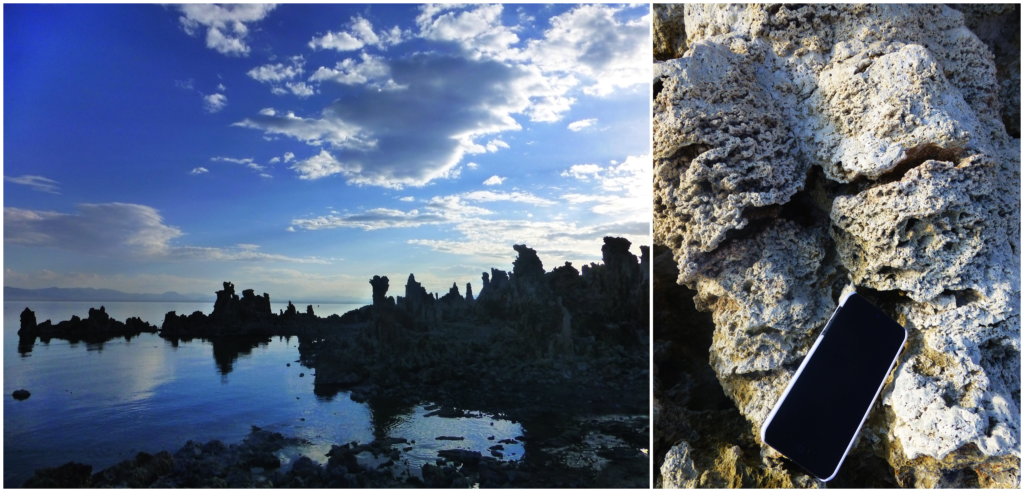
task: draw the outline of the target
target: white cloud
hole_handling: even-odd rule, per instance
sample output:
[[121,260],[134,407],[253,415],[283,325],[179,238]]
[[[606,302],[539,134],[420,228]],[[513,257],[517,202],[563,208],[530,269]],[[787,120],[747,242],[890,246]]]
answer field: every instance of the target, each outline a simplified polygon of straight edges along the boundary
[[286,163],[294,159],[295,157],[294,153],[290,152],[285,152],[283,156],[284,160],[285,164]]
[[497,192],[486,190],[488,191],[477,191],[464,193],[459,196],[471,201],[487,202],[504,201],[523,203],[540,206],[551,206],[557,202],[538,197],[528,192]]
[[458,43],[463,49],[477,57],[486,56],[502,59],[516,58],[517,52],[511,45],[518,43],[520,38],[514,32],[515,28],[504,26],[501,21],[503,5],[483,5],[461,10],[464,6],[452,5],[441,8],[434,6],[420,6],[421,12],[416,21],[420,29],[419,37],[436,41],[448,41]]
[[195,168],[188,173],[191,175],[197,175],[210,172],[204,167],[197,167]]
[[474,162],[470,162],[466,164],[467,167],[471,169],[476,169],[478,168],[478,164]]
[[576,121],[569,124],[567,128],[572,131],[578,132],[597,123],[597,119],[591,118],[593,119],[588,119]]
[[204,108],[207,112],[214,113],[221,111],[227,104],[227,98],[222,94],[212,94],[210,95],[205,95],[203,99],[204,103]]
[[222,84],[218,84],[218,91],[224,92],[225,90],[226,92],[226,87],[221,83]]
[[603,169],[600,165],[594,164],[578,164],[570,167],[570,169],[561,173],[561,177],[573,177],[580,180],[587,181],[591,178],[595,177],[603,171]]
[[407,202],[412,202],[415,200],[414,197],[410,196],[406,196],[408,197],[403,197],[399,198],[400,201]]
[[131,257],[157,259],[217,261],[278,261],[308,263],[329,263],[325,260],[313,257],[299,258],[257,252],[255,245],[243,245],[226,248],[183,246],[172,245],[171,241],[185,234],[178,228],[164,224],[162,216],[156,209],[143,205],[123,203],[106,203],[102,204],[79,204],[77,214],[30,210],[10,207],[4,207],[4,243],[28,247],[44,247],[112,257]]
[[331,69],[322,66],[310,76],[309,81],[314,82],[330,81],[346,85],[361,85],[366,84],[377,90],[399,90],[407,87],[396,84],[390,77],[390,68],[383,58],[362,52],[360,56],[361,62],[351,57],[336,63],[335,68]]
[[593,82],[583,90],[588,94],[602,96],[607,95],[617,89],[640,84],[649,84],[650,70],[646,61],[649,57],[650,35],[650,14],[630,21],[620,21],[614,16],[625,8],[607,5],[584,5],[550,19],[551,28],[545,31],[543,40],[529,40],[525,55],[546,71],[555,72],[564,71],[584,76]]
[[344,215],[332,215],[324,216],[313,219],[296,219],[292,221],[292,225],[303,229],[312,230],[343,227],[358,228],[365,230],[372,230],[388,228],[397,228],[416,227],[427,224],[438,224],[450,221],[444,214],[432,212],[422,213],[415,209],[408,212],[390,209],[379,208],[356,214]]
[[272,109],[263,109],[258,117],[246,119],[232,125],[262,130],[268,134],[280,134],[304,141],[311,146],[319,146],[326,142],[338,148],[367,149],[376,144],[362,133],[358,127],[333,116],[330,110],[325,110],[326,115],[324,119],[305,118],[299,117],[291,112],[281,115]]
[[312,38],[308,44],[311,49],[332,49],[338,51],[352,51],[361,49],[367,46],[374,46],[382,49],[399,43],[409,37],[408,31],[403,31],[396,25],[390,30],[384,31],[379,34],[375,33],[371,22],[361,16],[351,17],[348,27],[349,31],[329,32],[322,36]]
[[[316,93],[312,87],[301,81],[292,82],[291,80],[303,75],[305,59],[301,56],[294,56],[289,59],[289,63],[266,64],[252,69],[247,73],[248,76],[262,83],[269,83],[271,87],[271,93],[278,95],[286,95],[290,92],[300,97],[308,97]],[[284,88],[279,84],[284,83]]]
[[258,172],[262,172],[266,170],[266,167],[255,163],[253,158],[243,158],[243,159],[224,157],[212,157],[210,162],[228,162],[241,165]]
[[28,186],[37,191],[54,194],[60,194],[57,186],[58,182],[45,177],[33,175],[24,175],[19,177],[12,177],[4,176],[4,180],[18,184]]
[[269,162],[271,164],[279,163],[282,160],[278,157],[274,157],[270,159]]
[[319,153],[305,160],[297,162],[289,167],[300,174],[300,179],[309,180],[314,180],[335,174],[348,172],[349,170],[345,165],[335,159],[331,154],[324,150]]
[[488,142],[485,147],[488,152],[496,152],[502,148],[506,149],[510,148],[507,143],[499,139],[495,139]]
[[597,193],[585,194],[575,193],[565,194],[560,197],[572,204],[594,203],[590,210],[596,214],[619,216],[635,220],[650,220],[650,205],[653,199],[650,185],[653,164],[649,155],[628,157],[621,163],[613,163],[605,168],[594,164],[575,165],[560,175],[584,181],[594,180]]
[[224,5],[202,4],[185,4],[178,7],[184,15],[179,19],[184,30],[191,36],[197,35],[201,27],[206,27],[206,41],[207,47],[226,55],[237,56],[245,56],[250,52],[250,48],[246,45],[246,39],[249,31],[246,24],[257,22],[263,19],[276,6],[269,4],[242,4]]
[[250,77],[262,83],[275,83],[293,79],[303,74],[303,67],[304,61],[301,55],[291,58],[289,66],[282,63],[272,64],[268,64],[253,68],[246,74]]
[[491,186],[496,185],[500,185],[506,178],[501,177],[494,175],[489,178],[482,183],[485,185]]
[[313,88],[303,82],[288,82],[284,85],[294,94],[300,97],[308,97],[314,94]]
[[309,46],[314,49],[333,49],[339,51],[350,51],[362,48],[366,44],[354,36],[346,32],[339,32],[337,33],[329,32],[320,38],[315,37],[309,42]]

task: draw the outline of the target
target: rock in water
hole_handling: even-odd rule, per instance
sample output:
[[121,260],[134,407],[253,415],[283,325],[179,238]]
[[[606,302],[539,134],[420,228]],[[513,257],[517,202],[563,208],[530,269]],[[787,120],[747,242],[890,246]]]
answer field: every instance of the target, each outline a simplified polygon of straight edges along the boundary
[[[684,31],[686,51],[676,59],[655,63],[654,140],[655,241],[672,249],[681,284],[697,291],[697,308],[714,313],[715,331],[709,360],[728,395],[756,433],[845,289],[856,289],[908,328],[911,337],[880,403],[844,468],[863,475],[876,468],[856,461],[881,455],[893,470],[879,470],[905,487],[968,486],[1019,488],[1020,446],[1020,158],[1019,123],[1019,6],[867,5],[684,5],[680,30],[677,12],[659,9],[661,53],[672,53]],[[685,471],[662,469],[665,483],[690,483],[694,478]],[[777,470],[771,450],[762,451],[763,466]],[[727,445],[716,460],[730,463]],[[685,458],[672,455],[677,467],[687,468]]]
[[19,389],[14,391],[12,395],[15,400],[22,401],[28,399],[32,394],[28,391],[23,389]]
[[37,324],[35,313],[30,309],[27,306],[22,312],[20,316],[20,324],[19,335],[28,335],[32,333],[36,330]]

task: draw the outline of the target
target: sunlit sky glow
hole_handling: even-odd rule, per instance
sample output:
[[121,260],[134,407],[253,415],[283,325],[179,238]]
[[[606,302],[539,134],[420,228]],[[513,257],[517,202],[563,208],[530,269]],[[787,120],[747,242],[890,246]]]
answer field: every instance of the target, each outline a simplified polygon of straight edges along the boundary
[[431,291],[447,292],[453,281],[480,290],[480,273],[492,267],[510,270],[517,242],[536,248],[547,270],[570,260],[577,267],[599,259],[603,235],[619,235],[639,244],[650,244],[649,63],[649,7],[608,5],[473,5],[464,7],[400,5],[186,5],[4,5],[4,285],[23,288],[66,287],[110,288],[130,292],[214,292],[225,279],[278,300],[331,296],[370,299],[369,277],[388,275],[395,296],[411,272]]

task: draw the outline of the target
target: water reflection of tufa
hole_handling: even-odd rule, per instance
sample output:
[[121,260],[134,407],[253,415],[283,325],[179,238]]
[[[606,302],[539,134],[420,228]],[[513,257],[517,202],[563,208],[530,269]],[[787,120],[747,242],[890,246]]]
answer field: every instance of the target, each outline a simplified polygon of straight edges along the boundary
[[[220,375],[225,376],[232,372],[234,363],[242,356],[249,356],[256,347],[265,346],[271,342],[271,338],[259,336],[252,337],[241,336],[221,337],[199,338],[197,339],[211,344],[214,358]],[[192,342],[193,338],[166,337],[165,341],[174,348],[178,348],[181,342]]]

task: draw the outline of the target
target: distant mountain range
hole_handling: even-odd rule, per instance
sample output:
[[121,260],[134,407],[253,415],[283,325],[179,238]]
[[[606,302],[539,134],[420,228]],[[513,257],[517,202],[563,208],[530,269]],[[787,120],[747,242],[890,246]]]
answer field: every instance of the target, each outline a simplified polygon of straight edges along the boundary
[[[127,293],[111,289],[77,288],[62,288],[26,289],[4,286],[3,291],[3,301],[97,301],[120,302],[208,302],[212,303],[216,300],[214,294],[189,293],[183,294],[171,291],[160,294],[140,293]],[[282,298],[276,298],[272,296],[272,302],[286,302],[290,300],[296,304],[302,303],[309,304],[321,303],[326,304],[340,303],[369,304],[367,300],[341,296],[329,296],[319,297],[314,300],[301,300]]]
[[62,288],[26,289],[4,286],[3,293],[5,301],[105,301],[138,302],[211,302],[215,300],[215,296],[211,294],[203,294],[195,293],[181,294],[171,291],[160,294],[138,293],[127,293],[110,289],[78,288]]

